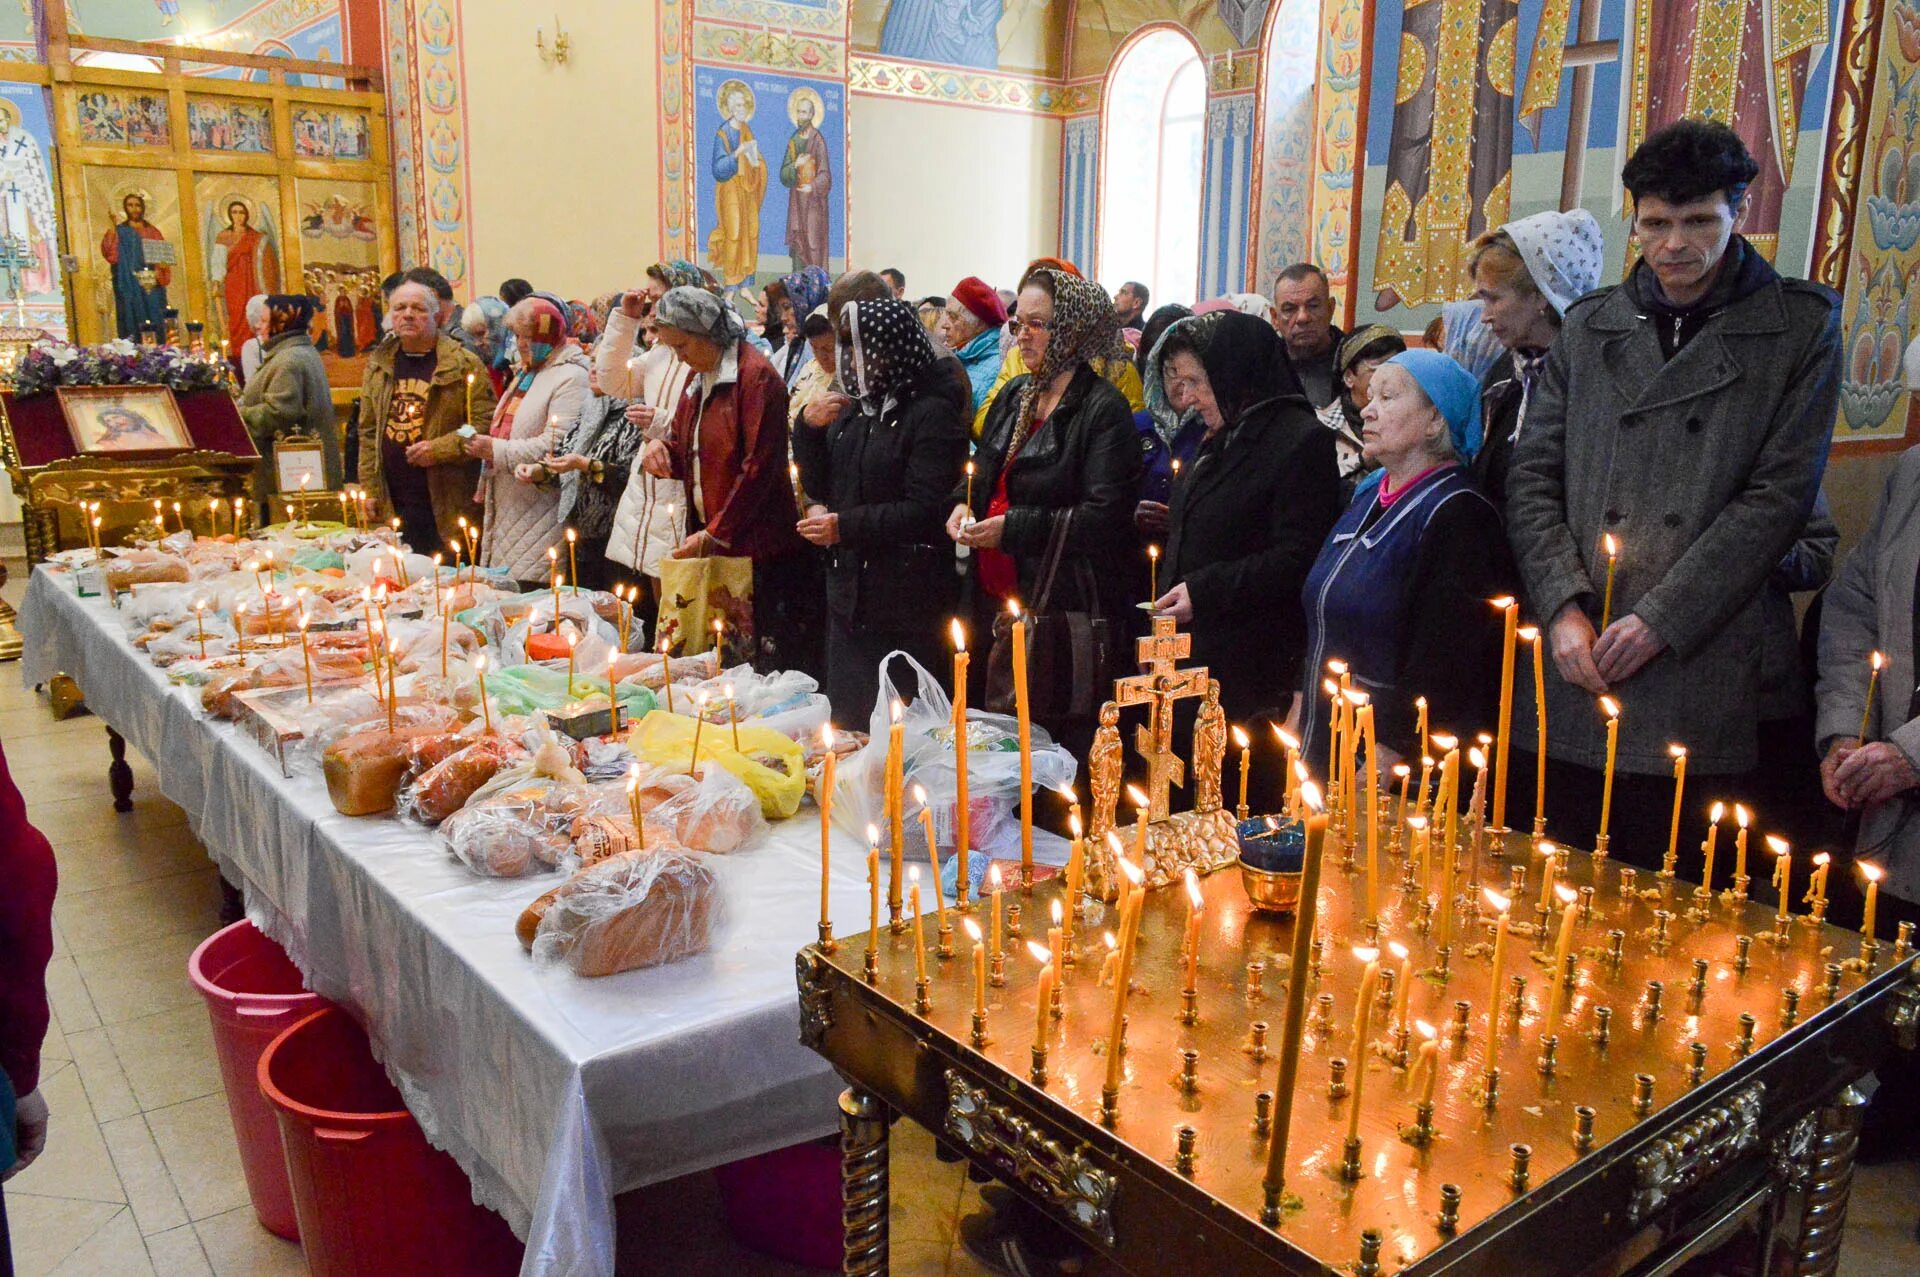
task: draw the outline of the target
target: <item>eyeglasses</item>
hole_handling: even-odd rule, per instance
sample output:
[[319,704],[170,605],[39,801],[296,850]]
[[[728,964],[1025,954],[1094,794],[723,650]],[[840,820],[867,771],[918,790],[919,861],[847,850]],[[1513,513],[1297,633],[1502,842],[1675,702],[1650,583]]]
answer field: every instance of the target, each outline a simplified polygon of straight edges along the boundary
[[1008,330],[1016,336],[1024,330],[1028,330],[1043,336],[1051,330],[1051,321],[1035,320],[1022,320],[1016,317],[1008,319]]
[[1199,389],[1204,383],[1200,378],[1189,378],[1178,377],[1166,379],[1165,388],[1171,393],[1184,396],[1192,393]]

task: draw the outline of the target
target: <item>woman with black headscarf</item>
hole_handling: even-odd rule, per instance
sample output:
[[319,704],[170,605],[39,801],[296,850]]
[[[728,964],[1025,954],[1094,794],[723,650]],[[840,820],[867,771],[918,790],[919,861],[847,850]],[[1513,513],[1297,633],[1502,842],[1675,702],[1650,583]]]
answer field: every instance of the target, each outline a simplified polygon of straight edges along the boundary
[[1284,718],[1296,686],[1306,633],[1299,591],[1342,507],[1333,436],[1321,424],[1281,351],[1280,339],[1270,324],[1251,316],[1221,310],[1170,327],[1156,355],[1159,380],[1203,420],[1206,432],[1193,459],[1174,486],[1161,580],[1167,588],[1154,606],[1192,630],[1194,663],[1206,665],[1219,682],[1225,709],[1232,719]]
[[960,478],[968,447],[966,419],[948,397],[915,391],[915,379],[939,357],[911,304],[890,300],[851,303],[841,312],[835,361],[851,404],[825,429],[801,419],[793,442],[804,490],[815,497],[797,531],[826,552],[827,648],[825,686],[838,722],[867,722],[875,699],[879,664],[891,650],[904,650],[930,669],[938,668],[943,617],[951,613],[957,592],[951,549],[940,537],[948,496]]
[[271,295],[266,298],[267,320],[263,362],[244,388],[239,403],[240,414],[263,462],[255,469],[254,502],[267,510],[276,485],[272,475],[273,442],[286,434],[315,436],[321,443],[326,490],[338,490],[342,483],[341,438],[325,368],[308,332],[317,305],[313,298],[303,295]]

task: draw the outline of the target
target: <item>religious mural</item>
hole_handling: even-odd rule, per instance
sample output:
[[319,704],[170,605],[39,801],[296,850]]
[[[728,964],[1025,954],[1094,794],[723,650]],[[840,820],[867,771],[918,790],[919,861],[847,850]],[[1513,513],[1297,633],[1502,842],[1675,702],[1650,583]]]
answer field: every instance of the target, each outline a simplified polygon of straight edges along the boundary
[[321,351],[344,361],[362,355],[378,337],[378,284],[384,274],[379,259],[376,206],[379,191],[373,183],[348,180],[300,178],[296,184],[304,291],[320,299],[311,334]]
[[256,294],[281,292],[285,248],[280,231],[279,186],[275,178],[252,175],[197,174],[194,185],[202,236],[202,257],[208,277],[208,342],[228,341],[235,353],[251,334],[245,319],[246,302]]
[[845,262],[845,89],[833,82],[697,65],[693,75],[695,155],[695,238],[700,260],[730,289],[754,285],[812,264],[837,273]]
[[429,265],[448,278],[458,292],[471,292],[472,237],[467,212],[470,196],[465,145],[467,136],[464,67],[460,56],[461,18],[451,0],[381,0],[385,29],[387,110],[396,205],[395,226],[402,266]]
[[877,54],[881,59],[987,71],[1032,72],[1061,77],[1069,6],[1040,0],[854,0],[851,7],[850,40],[855,50]]
[[265,102],[249,99],[195,96],[187,98],[189,144],[194,150],[243,154],[268,154],[272,152],[273,130],[271,107]]
[[50,166],[51,136],[44,89],[32,85],[0,83],[0,323],[13,324],[24,318],[28,325],[66,335],[63,282],[59,268],[59,221],[52,170]]
[[1174,22],[1192,36],[1204,57],[1258,47],[1272,0],[1176,0],[1171,6],[1163,0],[1083,0],[1075,6],[1069,78],[1102,77],[1122,45],[1139,29],[1154,23]]
[[172,171],[113,166],[91,166],[85,170],[87,234],[72,237],[103,258],[106,269],[96,273],[96,294],[91,300],[100,317],[100,330],[122,337],[138,338],[143,331],[158,332],[164,327],[169,309],[178,309],[184,293],[175,277],[181,263],[181,214],[178,184]]

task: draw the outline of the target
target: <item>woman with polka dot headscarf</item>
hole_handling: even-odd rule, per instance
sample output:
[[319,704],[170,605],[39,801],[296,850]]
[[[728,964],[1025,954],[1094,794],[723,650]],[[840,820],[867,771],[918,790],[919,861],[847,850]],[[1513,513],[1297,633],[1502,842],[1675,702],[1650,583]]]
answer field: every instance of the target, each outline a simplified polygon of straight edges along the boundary
[[872,713],[881,661],[896,648],[937,669],[942,640],[941,621],[952,611],[958,591],[951,548],[942,537],[943,520],[967,454],[967,422],[950,397],[915,390],[917,378],[939,357],[911,304],[896,299],[849,303],[840,313],[835,361],[848,398],[847,407],[825,428],[800,419],[793,448],[809,503],[797,530],[826,554],[827,643],[825,688],[839,722],[865,722]]

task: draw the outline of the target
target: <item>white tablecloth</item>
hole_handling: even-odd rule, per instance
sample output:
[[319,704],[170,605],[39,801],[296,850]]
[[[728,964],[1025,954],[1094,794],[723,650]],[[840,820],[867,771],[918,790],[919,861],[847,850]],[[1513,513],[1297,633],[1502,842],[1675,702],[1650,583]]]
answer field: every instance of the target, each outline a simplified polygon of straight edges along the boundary
[[[314,764],[304,760],[291,780],[246,736],[199,711],[197,693],[173,687],[132,643],[117,613],[100,599],[78,599],[69,574],[35,569],[21,611],[24,681],[34,686],[63,671],[78,680],[91,709],[153,763],[162,792],[185,810],[195,831],[232,881],[244,884],[249,916],[287,949],[313,990],[353,1010],[432,1143],[448,1151],[471,1177],[476,1199],[500,1211],[529,1245],[522,1274],[613,1272],[615,1194],[831,1132],[838,1084],[823,1060],[799,1045],[793,954],[814,937],[819,887],[817,828],[809,806],[751,850],[715,860],[730,918],[708,954],[672,965],[594,980],[534,967],[516,940],[513,923],[527,903],[559,881],[552,874],[509,880],[478,878],[444,853],[429,833],[389,818],[345,818],[333,810]],[[833,906],[842,928],[865,925],[864,849],[836,839]]]

